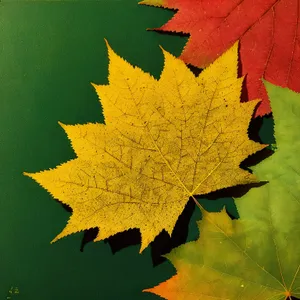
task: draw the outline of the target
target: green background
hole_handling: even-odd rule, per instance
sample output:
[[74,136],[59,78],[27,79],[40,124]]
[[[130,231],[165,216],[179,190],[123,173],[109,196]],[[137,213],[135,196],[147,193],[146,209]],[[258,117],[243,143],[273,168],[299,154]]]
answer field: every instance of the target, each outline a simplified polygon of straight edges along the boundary
[[[125,59],[158,77],[163,65],[163,58],[159,45],[178,56],[187,38],[164,35],[146,30],[146,28],[160,26],[173,15],[170,11],[137,5],[138,0],[60,1],[21,1],[5,0],[0,2],[0,145],[1,166],[0,173],[0,300],[7,298],[10,287],[18,287],[19,293],[10,298],[22,300],[109,299],[159,299],[155,295],[140,292],[145,288],[153,286],[173,275],[176,271],[168,261],[153,268],[150,247],[138,255],[139,245],[127,247],[113,254],[109,245],[103,242],[89,243],[80,253],[80,246],[83,234],[75,234],[51,245],[50,241],[63,229],[70,214],[44,190],[32,180],[22,175],[22,171],[33,172],[51,168],[75,156],[64,133],[57,121],[69,124],[103,121],[99,101],[90,83],[107,84],[107,66],[108,62],[104,38],[107,38],[114,50]],[[196,210],[190,223],[189,240],[197,237],[195,221],[201,215]],[[268,136],[273,129],[268,119],[262,134]]]

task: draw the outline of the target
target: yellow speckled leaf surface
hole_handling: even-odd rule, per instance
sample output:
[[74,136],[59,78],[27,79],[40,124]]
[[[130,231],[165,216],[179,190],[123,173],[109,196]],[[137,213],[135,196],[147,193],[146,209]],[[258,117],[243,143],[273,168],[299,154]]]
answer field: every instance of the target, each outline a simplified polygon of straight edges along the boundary
[[131,65],[119,56],[108,46],[109,60],[109,85],[94,85],[101,102],[106,124],[62,125],[78,158],[62,164],[54,169],[33,173],[24,173],[39,183],[55,198],[71,207],[73,212],[65,228],[53,241],[79,231],[96,227],[100,229],[95,241],[102,240],[117,233],[133,228],[139,228],[141,233],[141,251],[146,248],[163,229],[171,233],[190,196],[205,194],[223,188],[257,181],[256,177],[238,166],[246,157],[265,147],[248,139],[247,129],[257,101],[240,104],[240,95],[243,78],[237,78],[237,43],[196,78],[182,61],[163,50],[165,61],[163,70],[159,80]]

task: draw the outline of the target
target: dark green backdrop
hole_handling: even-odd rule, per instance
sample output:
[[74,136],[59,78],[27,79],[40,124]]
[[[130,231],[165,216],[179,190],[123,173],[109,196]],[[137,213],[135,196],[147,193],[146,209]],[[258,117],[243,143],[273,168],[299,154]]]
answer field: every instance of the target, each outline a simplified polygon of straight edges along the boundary
[[[99,102],[90,82],[101,84],[107,83],[107,57],[104,37],[117,53],[157,77],[162,69],[163,59],[159,45],[178,56],[186,39],[147,31],[145,29],[163,24],[173,14],[169,11],[136,5],[138,0],[60,1],[27,1],[1,0],[0,5],[0,150],[1,163],[0,179],[0,300],[7,299],[11,287],[18,287],[19,293],[11,296],[13,300],[71,300],[158,299],[155,295],[140,292],[144,288],[151,287],[173,275],[175,271],[168,261],[153,268],[149,247],[140,255],[138,246],[130,246],[113,254],[108,244],[101,242],[87,244],[83,253],[79,250],[83,234],[75,234],[50,246],[50,241],[65,227],[69,213],[32,180],[22,175],[23,171],[33,172],[51,168],[75,156],[64,133],[57,121],[69,124],[103,121]],[[195,221],[199,216],[198,212],[192,217],[189,239],[197,237]],[[268,126],[265,132],[269,132],[273,129]]]

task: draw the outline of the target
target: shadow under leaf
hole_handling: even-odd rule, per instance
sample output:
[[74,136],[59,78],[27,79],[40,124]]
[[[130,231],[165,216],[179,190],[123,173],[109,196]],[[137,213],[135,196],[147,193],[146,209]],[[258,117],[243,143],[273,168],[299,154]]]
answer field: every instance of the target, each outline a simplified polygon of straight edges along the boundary
[[[173,232],[171,236],[164,230],[158,235],[150,245],[151,249],[151,253],[153,265],[156,266],[160,264],[166,260],[162,255],[169,253],[172,249],[186,242],[188,233],[189,222],[195,208],[195,205],[193,201],[189,201],[186,206],[182,213],[179,217],[174,228]],[[136,245],[140,244],[141,240],[140,231],[137,229],[132,229],[127,231],[119,233],[105,240],[105,242],[109,244],[113,253],[115,253],[120,250],[131,245]]]

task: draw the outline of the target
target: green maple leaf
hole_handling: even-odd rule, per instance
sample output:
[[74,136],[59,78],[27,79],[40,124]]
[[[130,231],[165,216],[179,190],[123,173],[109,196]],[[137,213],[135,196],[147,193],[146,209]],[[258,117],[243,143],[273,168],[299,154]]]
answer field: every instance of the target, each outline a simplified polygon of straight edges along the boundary
[[241,218],[232,222],[224,210],[219,213],[204,213],[203,218],[199,223],[201,230],[199,240],[184,245],[174,250],[167,256],[177,269],[177,274],[170,279],[153,288],[145,290],[159,295],[168,299],[203,300],[221,299],[266,300],[282,300],[300,296],[300,162],[298,154],[300,146],[299,132],[300,122],[300,95],[285,88],[278,87],[266,82],[267,91],[270,97],[275,121],[276,152],[253,169],[254,173],[261,180],[269,182],[261,187],[253,189],[241,198],[236,200],[237,207]]

